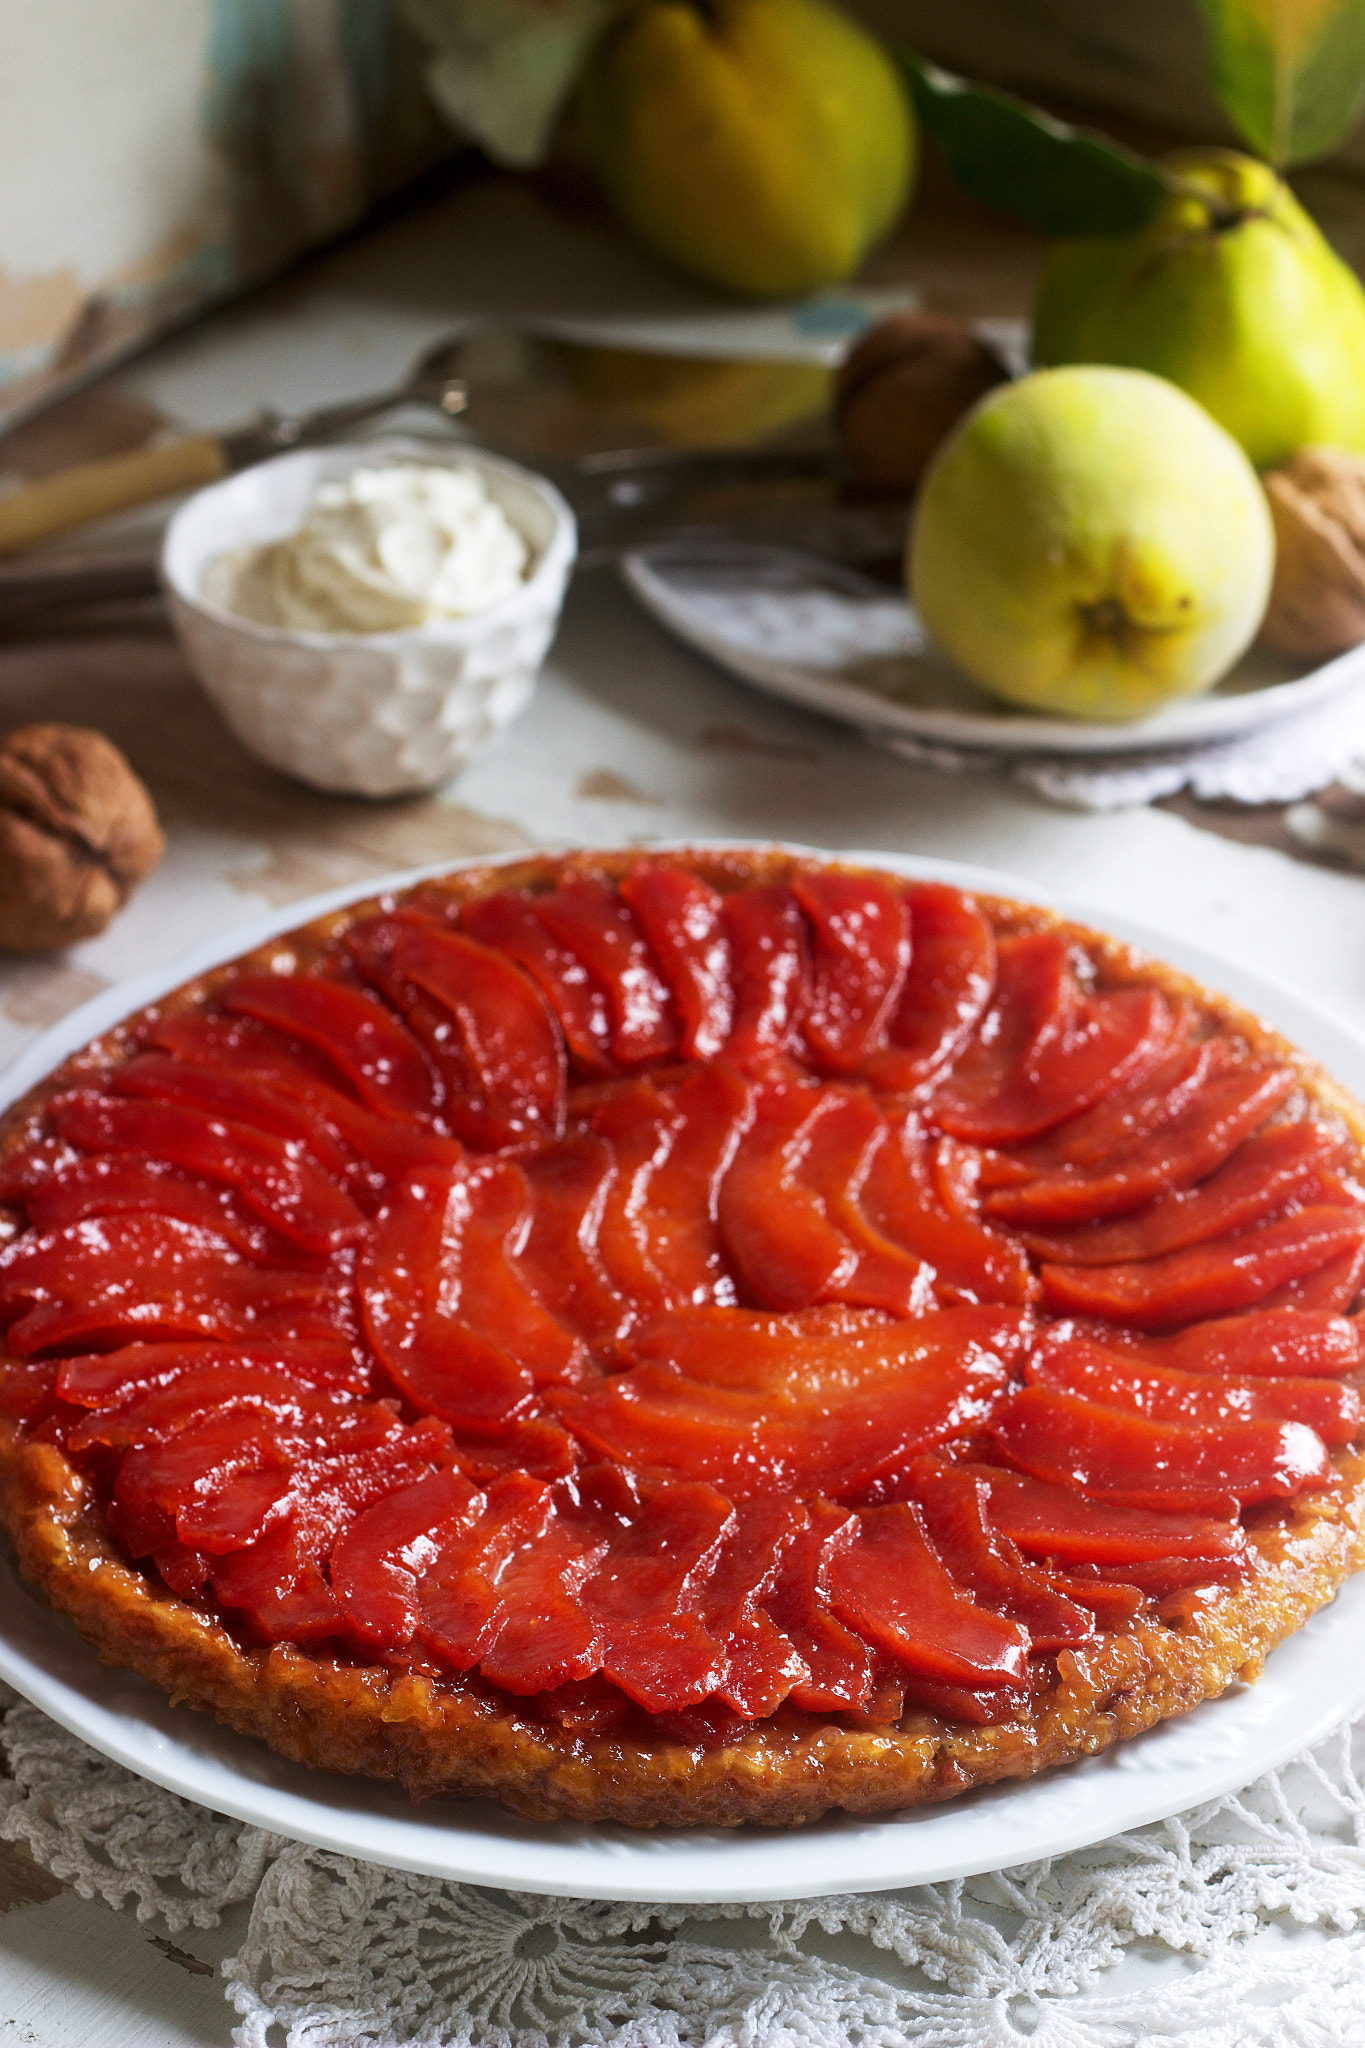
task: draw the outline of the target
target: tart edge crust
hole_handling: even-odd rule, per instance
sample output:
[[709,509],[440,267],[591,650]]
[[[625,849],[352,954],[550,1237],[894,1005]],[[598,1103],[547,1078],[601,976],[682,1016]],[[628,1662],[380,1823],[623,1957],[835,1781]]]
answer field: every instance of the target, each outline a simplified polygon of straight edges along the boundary
[[[1349,1573],[1365,1565],[1365,1450],[1336,1455],[1338,1486],[1330,1493],[1301,1496],[1248,1532],[1266,1567],[1241,1586],[1215,1586],[1167,1601],[1168,1622],[1149,1617],[1051,1660],[1008,1721],[980,1728],[913,1710],[887,1728],[781,1710],[736,1741],[712,1747],[574,1736],[471,1684],[319,1657],[288,1646],[245,1648],[223,1626],[122,1560],[86,1480],[55,1446],[22,1441],[16,1426],[0,1424],[0,1517],[14,1541],[21,1570],[108,1663],[136,1670],[171,1696],[306,1766],[398,1781],[414,1800],[437,1796],[488,1797],[533,1820],[611,1821],[631,1826],[791,1826],[836,1808],[868,1814],[942,1801],[980,1785],[1028,1775],[1093,1754],[1259,1675],[1265,1656],[1332,1598]],[[1329,1074],[1250,1014],[1131,948],[1037,907],[977,896],[998,931],[1066,927],[1087,950],[1104,985],[1139,979],[1195,1000],[1206,1016],[1262,1053],[1293,1063],[1314,1109],[1344,1119],[1357,1144],[1365,1144],[1365,1113]],[[574,870],[617,879],[646,849],[464,868],[431,883],[459,901],[507,887],[546,887]],[[232,973],[293,957],[300,968],[321,955],[344,927],[386,899],[370,898],[301,927],[175,990],[157,1006],[201,1003]],[[0,1120],[0,1153],[23,1141],[50,1094],[125,1058],[136,1015],[64,1062]],[[784,852],[680,850],[666,854],[720,886],[783,881],[800,862]]]

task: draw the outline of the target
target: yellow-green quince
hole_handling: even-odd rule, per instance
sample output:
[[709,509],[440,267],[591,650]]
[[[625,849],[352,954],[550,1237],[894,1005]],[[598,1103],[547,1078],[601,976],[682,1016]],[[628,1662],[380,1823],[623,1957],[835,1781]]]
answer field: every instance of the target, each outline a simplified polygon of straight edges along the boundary
[[1179,185],[1147,228],[1122,237],[1064,240],[1055,245],[1047,260],[1035,308],[1034,363],[1111,363],[1149,370],[1183,387],[1237,439],[1259,469],[1277,465],[1306,444],[1328,444],[1365,453],[1365,290],[1270,166],[1234,151],[1180,152],[1168,161]]
[[933,637],[967,674],[1010,703],[1075,719],[1131,722],[1209,687],[1229,669],[1253,638],[1268,600],[1275,540],[1263,490],[1243,450],[1198,404],[1171,383],[1144,372],[1111,367],[1070,367],[1037,372],[987,396],[957,429],[929,469],[916,510],[908,566],[912,597]]
[[601,183],[623,221],[641,240],[673,263],[727,290],[755,297],[794,297],[848,277],[897,218],[909,193],[915,162],[915,126],[905,87],[889,57],[868,33],[824,0],[636,0],[606,30],[585,68],[578,101],[582,131]]

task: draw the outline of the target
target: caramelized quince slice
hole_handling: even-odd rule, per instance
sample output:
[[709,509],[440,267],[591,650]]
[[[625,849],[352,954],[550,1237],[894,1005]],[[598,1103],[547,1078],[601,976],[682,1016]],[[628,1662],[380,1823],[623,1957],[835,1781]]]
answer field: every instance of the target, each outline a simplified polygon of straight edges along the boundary
[[84,1091],[61,1098],[50,1106],[50,1116],[60,1137],[90,1153],[120,1153],[160,1160],[191,1175],[229,1186],[245,1205],[279,1233],[307,1251],[326,1253],[357,1240],[365,1228],[365,1217],[348,1195],[324,1172],[301,1154],[295,1142],[197,1110],[159,1102],[121,1101]]
[[730,1034],[733,1018],[730,947],[724,926],[721,895],[702,879],[675,865],[640,861],[620,884],[620,893],[635,918],[672,995],[679,1022],[678,1054],[685,1060],[707,1061],[718,1057]]
[[1010,1459],[1032,1476],[1108,1501],[1137,1506],[1168,1506],[1216,1516],[1231,1501],[1245,1506],[1288,1497],[1331,1480],[1331,1463],[1321,1438],[1303,1423],[1262,1420],[1226,1422],[1216,1426],[1161,1422],[1037,1386],[1027,1386],[1012,1396],[992,1425],[995,1441]]
[[928,1681],[973,1688],[1022,1685],[1026,1676],[1030,1641],[1027,1628],[981,1606],[953,1579],[930,1541],[918,1508],[904,1502],[856,1514],[833,1538],[826,1551],[823,1583],[833,1612],[900,1667]]
[[228,1012],[270,1024],[322,1055],[365,1104],[398,1117],[429,1119],[440,1109],[440,1091],[433,1071],[409,1032],[385,1005],[358,989],[317,975],[243,973],[232,978],[221,991],[221,1004]]
[[1328,1445],[1341,1446],[1353,1440],[1365,1425],[1365,1408],[1356,1389],[1329,1378],[1216,1375],[1142,1363],[1081,1339],[1034,1351],[1024,1369],[1029,1383],[1158,1420],[1213,1428],[1230,1421],[1288,1421],[1306,1424]]
[[894,1091],[914,1091],[949,1064],[967,1043],[986,1011],[996,979],[996,945],[993,930],[972,899],[946,884],[926,881],[911,884],[905,893],[911,920],[910,963],[888,1026],[889,1047],[874,1055],[863,1069],[872,1085]]
[[1173,1121],[1088,1168],[1063,1167],[1016,1188],[1002,1189],[986,1197],[986,1212],[1011,1226],[1033,1228],[1091,1222],[1136,1211],[1163,1194],[1191,1186],[1215,1171],[1291,1092],[1297,1080],[1291,1069],[1244,1067],[1214,1077],[1198,1094],[1192,1105]]
[[572,875],[547,894],[533,898],[535,911],[558,946],[579,960],[604,993],[610,1022],[612,1059],[624,1067],[660,1061],[675,1052],[678,1040],[677,1023],[668,989],[659,977],[649,948],[627,904],[612,886],[584,875]]
[[722,920],[730,948],[733,995],[733,1026],[724,1048],[724,1057],[741,1072],[758,1074],[781,1069],[809,1000],[811,965],[806,925],[796,898],[790,890],[776,887],[749,887],[733,891],[723,899]]
[[350,1305],[346,1276],[326,1266],[290,1268],[246,1266],[222,1239],[159,1215],[108,1216],[20,1239],[0,1254],[0,1322],[16,1316],[6,1335],[10,1350],[21,1356],[136,1338],[322,1338],[347,1333]]
[[1322,1178],[1341,1147],[1333,1134],[1310,1122],[1274,1126],[1244,1141],[1223,1166],[1194,1188],[1172,1190],[1133,1214],[1052,1234],[1024,1229],[1023,1240],[1037,1256],[1054,1262],[1091,1265],[1146,1260],[1245,1229],[1273,1215],[1291,1201],[1320,1203],[1331,1198]]
[[1281,1308],[1262,1308],[1238,1315],[1201,1322],[1162,1338],[1122,1332],[1123,1345],[1153,1363],[1191,1372],[1268,1376],[1341,1375],[1357,1371],[1364,1360],[1359,1329],[1345,1316],[1329,1312]]
[[932,1456],[915,1460],[909,1479],[921,1521],[938,1555],[957,1583],[985,1606],[1025,1627],[1034,1650],[1043,1651],[1080,1644],[1094,1636],[1094,1615],[1060,1591],[1047,1575],[1026,1564],[1014,1544],[988,1521],[990,1490],[980,1476]]
[[948,1134],[982,1145],[1009,1145],[1038,1135],[1083,1110],[1154,1066],[1168,1045],[1175,1020],[1162,995],[1151,989],[1127,989],[1091,996],[1082,994],[1071,965],[1071,943],[1063,931],[1047,931],[1004,940],[999,947],[996,989],[992,1008],[972,1043],[932,1095],[928,1114]]
[[1044,1263],[1041,1274],[1045,1299],[1051,1308],[1063,1314],[1091,1315],[1153,1331],[1256,1306],[1287,1283],[1308,1276],[1344,1254],[1354,1254],[1365,1241],[1365,1217],[1357,1210],[1317,1204],[1239,1233],[1141,1262],[1099,1267]]
[[811,926],[811,978],[802,1023],[805,1040],[819,1068],[832,1073],[852,1073],[885,1042],[887,1022],[900,996],[910,958],[910,921],[901,891],[882,878],[830,868],[800,869],[793,882],[793,893]]
[[1226,1501],[1217,1515],[1194,1515],[1171,1507],[1145,1508],[1107,1502],[1102,1509],[1070,1484],[1047,1483],[1018,1471],[983,1463],[967,1463],[958,1468],[983,1481],[989,1491],[988,1521],[1011,1540],[1025,1557],[1043,1561],[1054,1560],[1068,1570],[1083,1566],[1126,1568],[1175,1555],[1210,1564],[1242,1556],[1247,1547],[1245,1534]]
[[405,1183],[381,1213],[358,1264],[357,1280],[368,1338],[391,1380],[419,1410],[441,1417],[476,1435],[497,1434],[535,1403],[533,1373],[500,1344],[442,1311],[440,1296],[446,1221],[458,1184],[448,1176],[432,1175]]

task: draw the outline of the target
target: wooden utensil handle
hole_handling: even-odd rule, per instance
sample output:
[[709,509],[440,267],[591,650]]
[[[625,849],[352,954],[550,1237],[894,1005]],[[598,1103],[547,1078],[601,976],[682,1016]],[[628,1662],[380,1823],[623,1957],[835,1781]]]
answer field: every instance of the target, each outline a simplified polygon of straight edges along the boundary
[[150,502],[174,492],[214,481],[226,474],[227,463],[222,442],[212,436],[198,436],[74,467],[0,495],[0,555],[9,554],[57,534],[139,504]]

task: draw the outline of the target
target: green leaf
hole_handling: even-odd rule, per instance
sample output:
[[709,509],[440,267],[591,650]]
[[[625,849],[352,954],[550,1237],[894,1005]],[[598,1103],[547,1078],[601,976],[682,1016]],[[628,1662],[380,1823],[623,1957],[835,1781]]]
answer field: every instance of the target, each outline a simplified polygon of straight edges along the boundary
[[971,84],[902,50],[920,120],[942,148],[959,183],[984,204],[1015,214],[1047,233],[1066,236],[1125,234],[1149,223],[1175,182],[1158,166],[1097,133],[1075,129],[1003,91]]
[[1213,86],[1223,106],[1248,142],[1277,166],[1288,166],[1329,150],[1352,128],[1365,106],[1365,4],[1360,0],[1198,0],[1209,40]]

